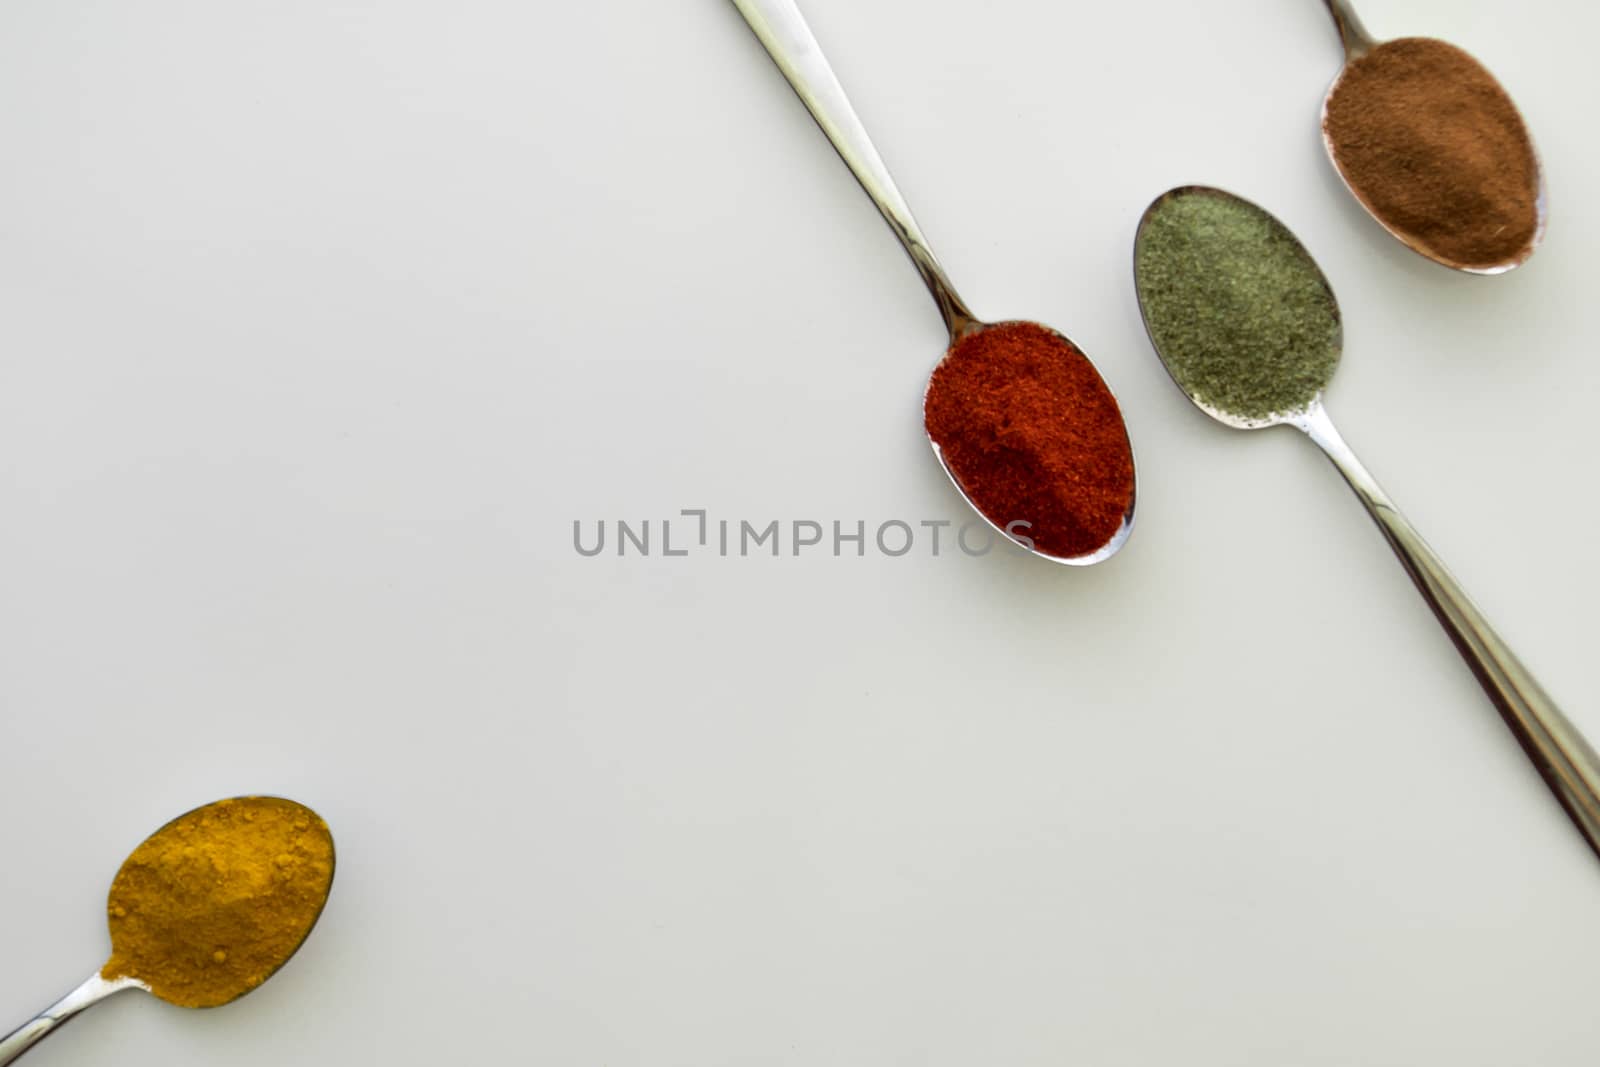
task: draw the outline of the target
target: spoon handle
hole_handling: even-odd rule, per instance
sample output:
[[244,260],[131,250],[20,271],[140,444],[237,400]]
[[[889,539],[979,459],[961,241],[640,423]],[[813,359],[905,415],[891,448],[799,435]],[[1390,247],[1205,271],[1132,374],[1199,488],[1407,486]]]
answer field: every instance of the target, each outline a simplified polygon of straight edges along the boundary
[[1427,603],[1528,756],[1596,854],[1600,856],[1600,758],[1493,629],[1452,575],[1344,442],[1320,402],[1296,423],[1325,453],[1367,509]]
[[1377,43],[1364,26],[1348,0],[1324,0],[1339,32],[1346,54],[1347,61],[1356,59],[1370,51]]
[[10,1064],[30,1048],[86,1008],[113,994],[127,989],[140,987],[141,983],[129,978],[106,980],[97,972],[69,994],[9,1034],[0,1038],[0,1067]]
[[957,295],[796,4],[791,0],[732,0],[817,123],[899,239],[938,306],[953,339],[979,323]]

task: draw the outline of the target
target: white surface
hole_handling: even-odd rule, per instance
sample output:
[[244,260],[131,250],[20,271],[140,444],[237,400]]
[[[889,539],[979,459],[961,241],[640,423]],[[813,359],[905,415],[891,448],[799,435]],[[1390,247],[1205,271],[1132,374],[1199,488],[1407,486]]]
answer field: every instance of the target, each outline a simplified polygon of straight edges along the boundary
[[130,996],[104,1006],[33,1053],[28,1064],[595,1064],[1589,1065],[1600,1055],[1593,975],[1600,942],[1600,867],[1570,829],[1333,471],[1294,433],[1230,434],[1188,407],[1147,349],[1129,281],[1131,231],[1149,198],[1196,180],[1254,197],[1296,229],[1337,287],[1347,318],[1347,357],[1329,401],[1346,434],[1576,721],[1600,735],[1591,605],[1600,590],[1591,428],[1600,370],[1596,8],[1560,0],[1368,0],[1362,12],[1374,33],[1442,35],[1477,53],[1514,92],[1539,137],[1555,200],[1549,242],[1527,268],[1501,280],[1455,276],[1411,256],[1357,212],[1322,156],[1314,117],[1339,61],[1333,29],[1314,0],[1100,3],[808,0],[813,25],[958,285],[981,315],[1044,318],[1088,349],[1124,402],[1140,459],[1139,529],[1119,559],[1084,573],[1015,557],[579,558],[570,524],[710,509],[713,519],[964,519],[919,433],[919,395],[942,341],[937,315],[898,248],[728,3],[6,1],[0,16],[0,694],[7,738],[0,788],[0,1029],[59,996],[104,957],[103,892],[122,856],[150,829],[193,804],[252,789],[293,795],[325,813],[341,846],[334,900],[303,954],[263,991],[222,1012],[190,1014]]

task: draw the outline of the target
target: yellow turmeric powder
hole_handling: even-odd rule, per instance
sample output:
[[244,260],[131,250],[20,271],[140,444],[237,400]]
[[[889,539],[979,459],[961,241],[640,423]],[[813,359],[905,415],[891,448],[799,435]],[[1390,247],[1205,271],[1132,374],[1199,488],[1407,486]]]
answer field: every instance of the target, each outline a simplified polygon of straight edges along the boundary
[[310,809],[287,799],[254,796],[221,801],[187,813],[158,830],[131,854],[113,881],[107,902],[113,953],[101,973],[108,980],[127,976],[144,982],[157,997],[186,1008],[222,1005],[252,990],[275,971],[296,951],[320,915],[332,880],[335,861],[332,838],[324,821]]

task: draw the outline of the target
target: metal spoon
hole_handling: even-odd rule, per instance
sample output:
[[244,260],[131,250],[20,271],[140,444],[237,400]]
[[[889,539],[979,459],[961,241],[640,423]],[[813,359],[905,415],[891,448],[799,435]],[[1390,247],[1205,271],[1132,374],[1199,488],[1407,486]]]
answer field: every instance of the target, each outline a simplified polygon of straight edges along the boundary
[[[106,968],[98,971],[66,996],[0,1040],[0,1067],[10,1064],[30,1048],[85,1009],[119,992],[136,988],[173,1003],[160,989],[131,974],[104,976]],[[146,844],[157,842],[181,823],[219,807],[246,801],[270,801],[276,805],[289,805],[306,814],[307,831],[323,838],[331,859],[332,841],[322,820],[308,808],[277,798],[248,797],[221,801],[195,809],[169,822],[147,839]],[[270,970],[252,982],[241,980],[224,1002],[230,1002],[257,988],[296,952],[314,925],[331,886],[332,868],[330,861],[327,880],[321,887],[321,899],[295,942],[274,961]],[[112,925],[113,959],[118,959],[118,927]],[[113,884],[114,888],[130,868],[133,859],[131,855]],[[236,900],[228,905],[238,908]]]
[[1548,222],[1548,198],[1544,175],[1535,155],[1534,163],[1538,170],[1538,193],[1535,207],[1537,219],[1534,232],[1526,245],[1515,254],[1501,262],[1487,265],[1464,265],[1445,256],[1416,237],[1387,223],[1351,181],[1339,161],[1327,128],[1329,104],[1353,62],[1385,46],[1367,31],[1348,0],[1323,0],[1341,37],[1345,53],[1345,63],[1324,96],[1320,121],[1326,151],[1344,185],[1374,220],[1396,239],[1422,256],[1442,265],[1467,273],[1483,275],[1498,275],[1514,269],[1528,260],[1543,241]]
[[[1205,414],[1230,427],[1250,430],[1285,424],[1301,431],[1320,447],[1361,501],[1420,592],[1537,770],[1595,852],[1600,856],[1600,758],[1493,629],[1446,567],[1402,514],[1338,433],[1321,398],[1335,367],[1330,364],[1325,379],[1315,384],[1315,396],[1302,408],[1259,418],[1222,410],[1185,389],[1185,393]],[[1172,197],[1207,196],[1227,198],[1256,213],[1288,241],[1299,243],[1281,222],[1257,206],[1216,188],[1186,187],[1165,193],[1146,210],[1135,239],[1137,249],[1154,214]],[[1174,366],[1178,355],[1162,350],[1141,289],[1141,311],[1158,355],[1180,389],[1184,380]],[[1321,278],[1329,305],[1337,311],[1331,287]]]
[[[968,336],[1000,324],[979,321],[955,291],[797,6],[790,0],[732,0],[735,5],[905,249],[936,303],[949,333],[951,345]],[[1054,556],[1036,549],[985,515],[950,468],[938,445],[929,439],[936,456],[954,486],[987,524],[1001,535],[1043,558],[1069,565],[1090,565],[1112,557],[1123,546],[1132,530],[1136,493],[1131,494],[1123,521],[1108,541],[1094,551],[1074,557]]]

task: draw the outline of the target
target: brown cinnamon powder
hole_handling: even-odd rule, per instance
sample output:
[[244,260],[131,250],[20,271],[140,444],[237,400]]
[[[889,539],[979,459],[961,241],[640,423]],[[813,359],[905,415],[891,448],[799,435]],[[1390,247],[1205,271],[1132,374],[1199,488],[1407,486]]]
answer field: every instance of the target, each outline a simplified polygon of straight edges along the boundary
[[1384,43],[1349,64],[1327,101],[1325,125],[1336,165],[1355,192],[1382,222],[1425,251],[1459,266],[1482,269],[1514,262],[1531,246],[1538,228],[1539,171],[1531,139],[1513,102],[1490,73],[1464,51],[1440,40],[1404,38]]

